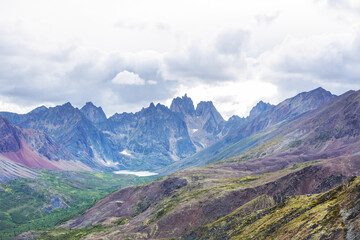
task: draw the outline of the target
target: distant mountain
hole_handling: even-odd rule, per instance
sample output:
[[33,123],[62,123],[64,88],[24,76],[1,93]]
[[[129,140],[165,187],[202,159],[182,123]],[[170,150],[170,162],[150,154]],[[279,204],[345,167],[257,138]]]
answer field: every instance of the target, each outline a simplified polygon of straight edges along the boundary
[[[161,104],[155,106],[152,102],[148,108],[144,108],[135,114],[129,113],[117,114],[107,119],[102,109],[89,102],[79,110],[68,103],[50,108],[42,107],[35,109],[27,114],[17,114],[4,112],[0,115],[6,117],[21,129],[27,129],[27,131],[36,131],[48,137],[58,148],[56,152],[48,151],[44,146],[41,151],[53,153],[41,156],[47,161],[61,160],[61,164],[57,164],[57,168],[64,169],[72,168],[76,169],[85,167],[96,170],[134,169],[153,170],[167,166],[175,161],[189,156],[195,153],[196,149],[189,136],[186,124],[180,116]],[[15,147],[12,142],[9,146]]]
[[254,118],[261,114],[262,113],[274,107],[275,106],[268,103],[264,103],[263,101],[260,101],[256,106],[251,109],[249,116],[249,118]]
[[177,113],[182,117],[184,118],[187,114],[187,116],[192,116],[196,115],[194,106],[193,102],[191,98],[187,97],[187,94],[185,94],[182,98],[178,97],[173,99],[172,104],[171,102],[170,110]]
[[203,149],[211,145],[218,140],[219,140],[219,136],[217,136],[219,132],[218,130],[221,124],[225,122],[221,115],[217,110],[211,101],[203,101],[199,103],[195,110],[192,100],[185,94],[182,98],[178,97],[173,100],[171,105],[170,110],[178,114],[186,123],[190,137],[198,150]]
[[87,102],[85,106],[83,106],[80,110],[88,120],[89,120],[93,123],[99,123],[104,122],[107,120],[106,116],[101,107],[97,107],[91,102]]
[[7,119],[0,117],[0,166],[1,180],[9,180],[14,178],[12,177],[35,177],[37,174],[28,168],[41,168],[53,170],[60,170],[61,163],[57,161],[57,153],[61,152],[59,146],[54,143],[51,138],[50,138],[41,132],[33,129],[22,129],[11,124]]
[[[111,171],[118,169],[145,170],[153,171],[163,169],[163,172],[173,171],[191,166],[198,166],[233,156],[259,144],[271,131],[260,137],[248,138],[266,129],[278,128],[285,124],[295,120],[303,115],[320,108],[332,102],[336,97],[321,87],[312,91],[299,94],[275,106],[261,101],[251,110],[249,117],[245,118],[233,116],[226,122],[211,101],[201,101],[195,108],[192,100],[187,95],[173,99],[170,109],[160,104],[152,104],[138,112],[117,114],[107,118],[102,109],[89,102],[80,109],[74,107],[69,103],[49,108],[41,106],[26,114],[20,114],[1,112],[0,116],[7,118],[12,125],[19,131],[29,133],[24,135],[27,143],[31,145],[30,150],[43,160],[61,169],[87,169]],[[7,144],[12,148],[12,152],[16,152],[16,137]]]
[[109,166],[116,166],[111,160],[113,154],[105,135],[95,127],[91,121],[87,119],[85,115],[78,109],[74,107],[69,103],[54,107],[36,114],[32,114],[23,122],[18,125],[23,128],[37,129],[52,137],[54,141],[61,145],[63,150],[64,155],[59,155],[58,158],[66,160],[78,160],[90,167],[96,169],[103,169]]
[[195,166],[202,166],[206,164],[235,156],[257,146],[274,130],[297,119],[303,115],[332,103],[337,97],[329,92],[321,88],[318,88],[311,91],[301,93],[292,98],[287,99],[275,106],[262,103],[257,104],[251,112],[254,114],[246,118],[240,118],[236,116],[232,117],[226,122],[220,125],[221,133],[222,137],[215,143],[190,157],[177,162],[168,167],[163,169],[163,173],[170,173],[182,169]]
[[186,124],[182,118],[163,105],[159,104],[155,106],[152,102],[148,108],[143,108],[141,111],[134,114],[130,113],[116,114],[108,119],[107,127],[104,131],[112,142],[118,146],[122,146],[117,150],[120,154],[117,159],[123,165],[127,167],[132,165],[136,167],[146,169],[156,169],[168,165],[176,160],[189,156],[195,153],[195,148],[189,136]]

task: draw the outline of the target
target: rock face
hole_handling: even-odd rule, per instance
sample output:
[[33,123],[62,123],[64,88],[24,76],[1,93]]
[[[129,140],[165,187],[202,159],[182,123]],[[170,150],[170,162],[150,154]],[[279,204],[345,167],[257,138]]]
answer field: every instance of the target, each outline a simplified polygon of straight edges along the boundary
[[186,115],[190,116],[194,116],[195,114],[195,110],[193,102],[191,98],[187,97],[187,94],[185,94],[182,98],[178,97],[173,99],[172,104],[171,102],[170,110],[177,113],[182,117],[184,118]]
[[209,133],[214,133],[217,129],[219,124],[223,122],[224,122],[224,120],[220,114],[216,109],[211,101],[204,102],[202,101],[197,105],[196,112],[196,116],[206,120],[203,129]]
[[217,141],[222,136],[218,136],[219,130],[225,121],[215,107],[211,101],[203,101],[198,104],[195,110],[192,100],[185,94],[182,98],[176,97],[178,98],[173,99],[170,110],[178,114],[186,123],[190,137],[198,150],[203,149]]
[[83,106],[80,110],[88,120],[89,120],[93,123],[97,124],[103,122],[104,122],[107,120],[106,116],[101,107],[97,107],[91,102],[87,102],[85,106]]
[[0,117],[0,158],[1,162],[0,167],[0,172],[5,171],[5,177],[10,179],[14,176],[35,176],[36,174],[31,171],[24,168],[24,166],[34,168],[42,168],[55,170],[59,169],[56,164],[52,164],[49,160],[51,155],[58,150],[58,146],[54,145],[50,138],[35,130],[24,130],[11,124],[7,119]]
[[110,148],[109,143],[102,132],[98,130],[92,122],[78,109],[73,107],[70,103],[66,103],[66,104],[33,114],[30,113],[26,120],[18,124],[22,128],[36,129],[42,131],[54,139],[54,141],[62,146],[62,152],[58,152],[58,158],[69,161],[70,160],[78,160],[91,167],[100,169],[105,167],[112,157],[112,152]]
[[270,109],[274,107],[275,106],[268,103],[264,103],[263,101],[260,101],[255,107],[254,106],[250,112],[249,118],[253,118]]
[[0,117],[0,153],[13,152],[14,152],[18,151],[21,147],[20,134],[21,134],[19,130],[10,123],[7,119]]
[[134,114],[129,113],[117,114],[109,118],[107,130],[109,137],[119,148],[120,154],[117,159],[124,165],[128,165],[127,160],[133,158],[141,159],[141,165],[145,166],[149,169],[164,167],[174,161],[194,154],[196,149],[189,136],[186,124],[182,118],[177,114],[171,111],[166,107],[160,104],[154,105],[152,102],[148,108],[143,108],[141,111]]

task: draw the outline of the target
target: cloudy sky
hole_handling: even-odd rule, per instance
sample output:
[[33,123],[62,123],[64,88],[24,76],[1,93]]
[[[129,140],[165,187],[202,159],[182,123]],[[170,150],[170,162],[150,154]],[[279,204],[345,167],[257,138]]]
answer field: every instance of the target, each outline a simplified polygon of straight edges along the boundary
[[320,86],[336,94],[340,94],[351,89],[360,89],[360,0],[255,0],[251,1],[233,0],[114,0],[94,1],[90,0],[32,1],[0,0],[0,110],[26,112],[39,105],[52,106],[70,101],[77,108],[89,101],[102,106],[108,117],[116,112],[135,112],[153,102],[169,105],[172,98],[187,93],[196,103],[202,100],[212,100],[217,108],[226,118],[234,114],[246,116],[253,105],[262,100],[275,104],[302,91],[307,91]]

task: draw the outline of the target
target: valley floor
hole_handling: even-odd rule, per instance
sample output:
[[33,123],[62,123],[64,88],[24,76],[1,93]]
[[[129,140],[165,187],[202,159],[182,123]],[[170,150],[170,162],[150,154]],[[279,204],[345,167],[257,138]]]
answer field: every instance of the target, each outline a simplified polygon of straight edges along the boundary
[[76,172],[66,171],[43,171],[37,171],[37,177],[30,179],[17,179],[4,183],[0,183],[0,239],[12,239],[23,232],[31,230],[40,230],[45,229],[66,221],[92,205],[100,199],[105,197],[112,192],[122,187],[132,185],[149,181],[155,178],[143,178],[127,175],[117,175],[109,173]]

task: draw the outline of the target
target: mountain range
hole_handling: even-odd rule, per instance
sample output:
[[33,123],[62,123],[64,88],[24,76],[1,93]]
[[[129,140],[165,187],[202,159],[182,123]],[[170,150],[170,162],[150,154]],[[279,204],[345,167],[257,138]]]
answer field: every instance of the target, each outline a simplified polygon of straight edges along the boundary
[[[305,113],[325,105],[336,97],[323,89],[319,88],[307,93],[302,93],[275,106],[260,102],[253,108],[247,118],[241,118],[235,115],[226,122],[211,101],[201,102],[195,108],[191,99],[187,95],[173,99],[170,108],[160,104],[152,104],[136,113],[117,113],[107,118],[101,107],[97,107],[89,101],[81,109],[75,108],[69,103],[54,107],[48,108],[44,106],[39,107],[26,114],[19,114],[7,112],[0,113],[2,123],[0,131],[3,140],[0,144],[0,151],[2,162],[15,163],[14,168],[19,168],[17,175],[26,174],[21,165],[32,168],[39,168],[65,170],[82,170],[111,171],[120,169],[157,171],[161,173],[169,173],[185,167],[203,165],[212,161],[220,160],[225,157],[230,157],[244,151],[243,146],[232,151],[223,156],[219,156],[219,152],[249,136],[262,130],[286,121],[292,121]],[[7,173],[7,177],[11,178],[11,173]]]
[[[211,102],[200,102],[197,110],[191,117],[195,118],[193,122],[203,133],[192,137],[195,131],[188,126],[185,117],[178,111],[173,111],[159,103],[155,106],[152,102],[149,107],[135,113],[129,113],[115,114],[107,119],[101,107],[96,107],[89,101],[85,106],[80,109],[74,107],[69,103],[51,108],[39,107],[26,114],[18,114],[6,112],[0,113],[1,119],[4,123],[1,128],[1,133],[4,140],[1,144],[1,155],[5,161],[17,162],[31,168],[37,168],[71,170],[105,170],[128,169],[155,170],[192,155],[199,149],[205,148],[200,144],[206,137],[212,135],[219,121],[224,121]],[[176,106],[177,98],[172,105]],[[189,99],[193,108],[191,99]]]
[[174,99],[170,107],[152,104],[138,112],[117,114],[107,118],[101,108],[88,103],[80,109],[75,108],[69,103],[51,108],[40,107],[27,114],[1,113],[0,132],[2,137],[0,142],[2,181],[8,181],[16,177],[38,179],[39,168],[45,168],[56,172],[66,170],[112,171],[122,169],[155,171],[159,173],[158,179],[147,184],[132,186],[115,191],[75,217],[68,219],[54,229],[24,233],[16,239],[52,239],[56,237],[80,239],[287,239],[360,239],[359,220],[359,179],[353,176],[360,176],[360,91],[352,91],[336,96],[320,87],[311,91],[301,93],[276,105],[260,102],[251,110],[249,116],[244,118],[233,116],[225,121],[211,102],[200,102],[196,107],[187,95]]

